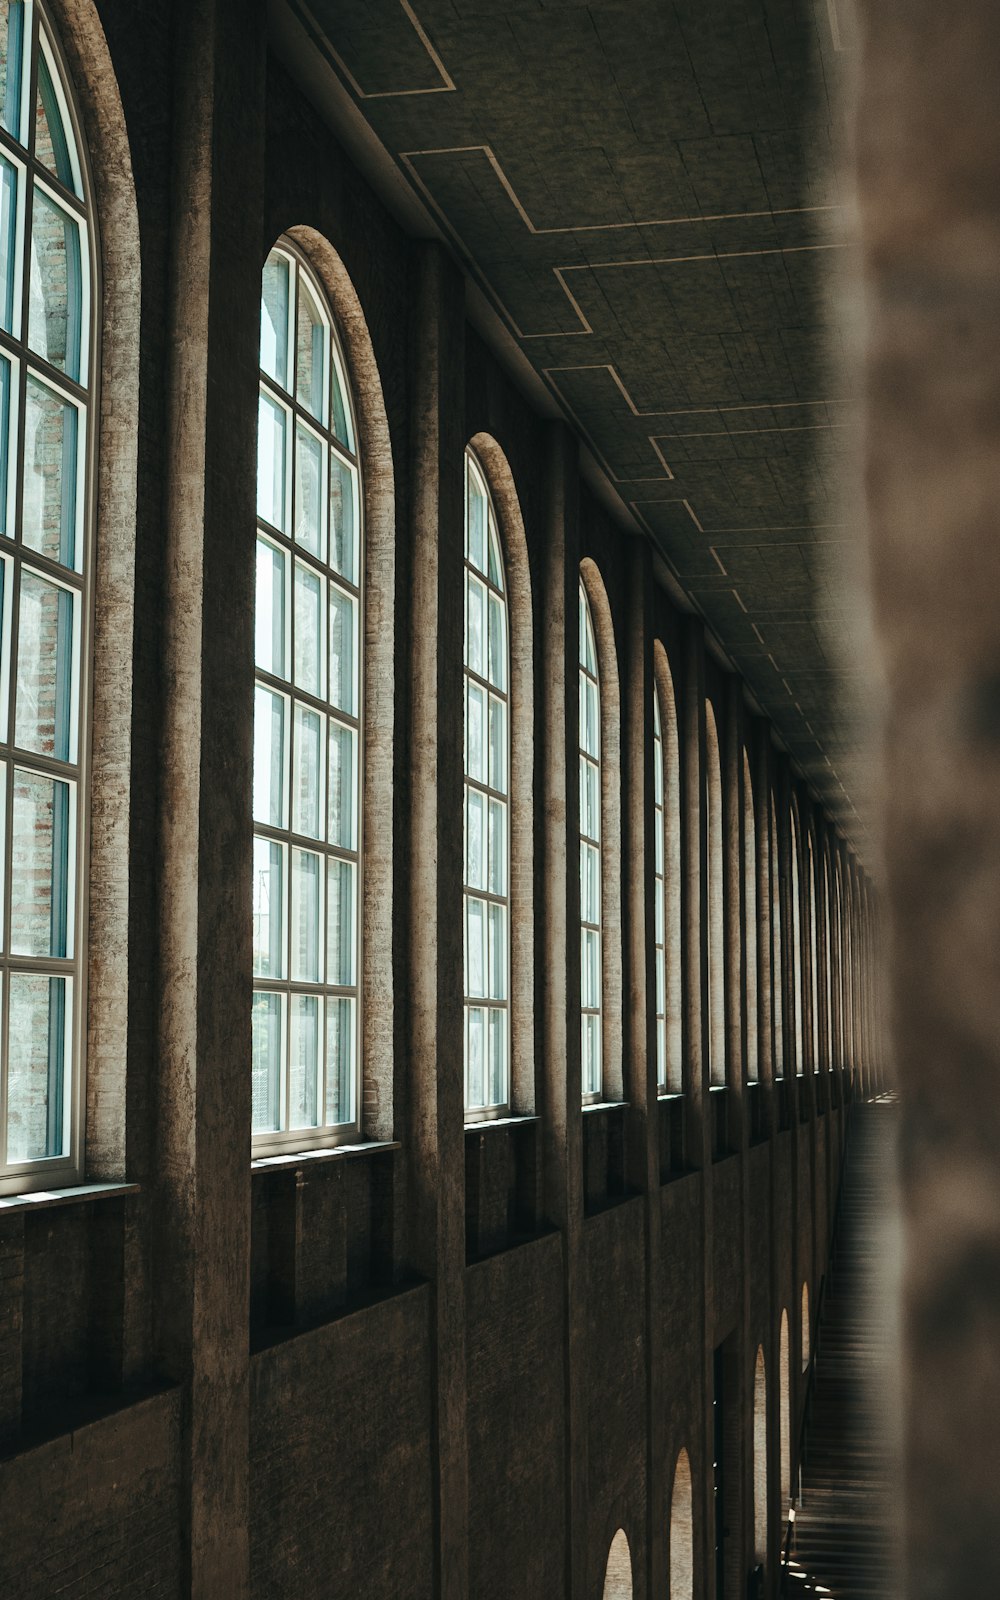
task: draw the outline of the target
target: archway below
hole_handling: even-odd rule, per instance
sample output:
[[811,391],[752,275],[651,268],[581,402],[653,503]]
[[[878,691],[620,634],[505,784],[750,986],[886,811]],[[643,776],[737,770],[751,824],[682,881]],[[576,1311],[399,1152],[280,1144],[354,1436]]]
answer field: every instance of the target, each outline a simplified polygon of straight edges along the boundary
[[691,1469],[686,1450],[682,1449],[678,1456],[671,1495],[669,1540],[670,1600],[693,1600],[694,1589],[693,1584],[694,1554]]
[[609,1553],[602,1600],[633,1600],[633,1583],[630,1550],[627,1537],[621,1528],[614,1536]]

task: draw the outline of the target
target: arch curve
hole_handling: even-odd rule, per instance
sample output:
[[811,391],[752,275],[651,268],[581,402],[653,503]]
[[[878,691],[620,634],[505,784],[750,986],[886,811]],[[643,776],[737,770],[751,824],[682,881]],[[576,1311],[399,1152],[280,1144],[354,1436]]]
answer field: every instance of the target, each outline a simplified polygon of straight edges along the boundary
[[619,1528],[614,1535],[609,1552],[604,1581],[603,1600],[633,1600],[633,1579],[630,1546],[623,1528]]
[[601,855],[602,907],[601,924],[603,1004],[603,1092],[606,1099],[623,1098],[623,995],[621,855],[615,843],[621,840],[621,701],[614,624],[606,591],[596,563],[589,556],[580,562],[580,577],[589,605],[598,660],[601,727],[601,802],[602,810]]
[[692,1479],[689,1457],[686,1449],[682,1448],[677,1457],[672,1484],[670,1506],[669,1547],[669,1600],[694,1600],[694,1553]]

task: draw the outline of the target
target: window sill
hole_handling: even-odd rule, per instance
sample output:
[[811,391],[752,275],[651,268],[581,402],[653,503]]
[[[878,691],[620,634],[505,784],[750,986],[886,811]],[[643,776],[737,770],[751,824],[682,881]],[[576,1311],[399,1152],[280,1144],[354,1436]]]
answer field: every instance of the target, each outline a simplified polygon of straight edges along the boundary
[[390,1140],[372,1140],[314,1149],[252,1158],[251,1173],[292,1169],[315,1164],[392,1152],[402,1148],[400,1141]]
[[464,1123],[464,1130],[466,1135],[478,1134],[497,1129],[520,1127],[541,1121],[540,1116],[536,1114],[527,1114],[521,1115],[510,1114],[500,1117],[486,1117]]
[[42,1190],[5,1196],[0,1196],[0,1216],[28,1212],[34,1210],[74,1204],[83,1204],[108,1199],[114,1199],[138,1193],[141,1187],[137,1184],[122,1182],[84,1184],[58,1189]]
[[657,1094],[658,1103],[675,1102],[682,1101],[684,1097],[683,1091],[662,1091]]
[[628,1110],[629,1102],[622,1100],[608,1102],[602,1101],[583,1103],[582,1110],[584,1115],[595,1113]]

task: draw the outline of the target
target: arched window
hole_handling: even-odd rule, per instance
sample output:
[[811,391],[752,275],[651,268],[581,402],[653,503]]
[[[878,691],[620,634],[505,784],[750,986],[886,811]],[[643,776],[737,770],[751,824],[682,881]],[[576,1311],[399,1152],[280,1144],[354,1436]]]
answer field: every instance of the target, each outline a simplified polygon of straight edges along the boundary
[[791,1407],[788,1310],[782,1310],[780,1328],[779,1416],[780,1473],[781,1518],[786,1518],[791,1501]]
[[670,1504],[669,1559],[670,1581],[669,1594],[671,1600],[692,1600],[694,1592],[694,1555],[692,1481],[688,1454],[683,1448],[679,1453],[675,1468]]
[[603,968],[601,924],[602,876],[601,863],[602,839],[601,714],[597,654],[589,601],[582,580],[579,586],[579,744],[581,975],[581,1039],[582,1089],[584,1100],[599,1100],[602,1089]]
[[765,1563],[767,1554],[768,1512],[767,1494],[768,1484],[767,1439],[767,1398],[765,1361],[763,1347],[759,1345],[756,1359],[754,1389],[753,1444],[754,1536],[755,1556],[758,1563]]
[[725,936],[723,886],[723,836],[721,760],[716,721],[711,702],[706,702],[707,886],[706,935],[707,939],[709,1006],[708,1030],[710,1083],[714,1086],[725,1086],[726,1080],[725,999]]
[[817,864],[812,838],[810,833],[807,838],[810,947],[810,997],[811,1001],[810,1034],[813,1073],[818,1073],[820,1069],[819,987],[819,943],[818,939],[819,911],[819,882]]
[[253,912],[252,1123],[258,1146],[301,1147],[347,1137],[359,1126],[361,922],[363,635],[363,516],[354,412],[336,329],[325,293],[299,250],[286,238],[267,257],[262,283],[258,454],[255,652]]
[[801,1361],[803,1373],[808,1370],[810,1359],[810,1307],[808,1285],[803,1283],[801,1299]]
[[770,801],[770,886],[771,908],[772,964],[772,995],[774,1075],[777,1079],[784,1075],[783,970],[783,951],[778,838],[776,815],[773,794]]
[[655,919],[657,951],[657,1080],[659,1091],[681,1092],[683,1085],[681,963],[682,935],[680,897],[681,870],[679,745],[675,699],[668,662],[662,645],[657,641],[654,646],[654,762],[656,894]]
[[843,879],[840,857],[838,853],[835,857],[834,882],[835,886],[834,905],[835,921],[834,954],[836,1035],[836,1055],[834,1065],[842,1071],[846,1064],[846,1025],[845,1002],[846,986],[845,929]]
[[753,1082],[757,1081],[759,1073],[758,1026],[757,900],[757,852],[753,789],[748,755],[743,750],[744,802],[744,859],[745,937],[747,1080]]
[[823,907],[824,949],[824,975],[826,1018],[825,1032],[826,1038],[826,1063],[829,1070],[833,1070],[835,1063],[834,981],[835,917],[832,897],[828,854],[824,850],[823,861]]
[[40,6],[9,5],[0,21],[0,409],[0,825],[0,1007],[0,1190],[29,1188],[82,1169],[82,1105],[86,1019],[87,802],[90,748],[92,532],[89,445],[95,398],[93,305],[94,245],[90,192],[70,87]]
[[633,1579],[630,1550],[627,1537],[621,1528],[615,1534],[610,1548],[606,1570],[603,1592],[603,1600],[633,1600]]
[[471,450],[465,453],[465,787],[464,791],[465,881],[465,1106],[472,1117],[508,1107],[510,1047],[509,850],[509,675],[506,583],[496,516],[485,478]]
[[794,1062],[796,1074],[804,1073],[803,1004],[803,957],[798,828],[797,829],[794,805],[790,817],[791,852],[792,965]]

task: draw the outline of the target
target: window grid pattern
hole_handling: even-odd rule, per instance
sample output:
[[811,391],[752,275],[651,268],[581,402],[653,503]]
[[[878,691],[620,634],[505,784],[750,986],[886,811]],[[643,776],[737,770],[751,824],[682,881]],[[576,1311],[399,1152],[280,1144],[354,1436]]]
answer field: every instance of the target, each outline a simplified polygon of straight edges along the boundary
[[773,1033],[774,1077],[782,1077],[784,1073],[783,966],[780,880],[776,814],[772,795],[769,808],[770,822],[770,880],[771,902]]
[[362,795],[361,791],[363,530],[355,424],[340,348],[324,294],[295,249],[285,243],[270,253],[263,271],[258,449],[254,752],[252,1123],[257,1149],[336,1142],[359,1127]]
[[603,1084],[602,1053],[603,993],[601,911],[602,891],[601,864],[602,831],[600,690],[596,646],[589,603],[582,581],[579,587],[579,758],[581,969],[581,1038],[582,1092],[585,1102],[599,1100]]
[[665,936],[666,910],[664,782],[663,748],[658,700],[654,689],[653,700],[654,833],[654,914],[657,1086],[663,1092],[667,1086],[666,992],[666,959]]
[[84,1066],[86,859],[90,638],[89,421],[93,405],[91,306],[92,249],[88,198],[67,83],[38,5],[13,1],[0,9],[0,841],[0,1189],[23,1187],[80,1167],[80,1105]]
[[472,452],[467,450],[465,463],[464,652],[464,1023],[465,1107],[470,1119],[499,1114],[509,1107],[510,1060],[509,837],[509,672],[507,598],[497,520],[486,482]]
[[798,832],[793,814],[790,819],[791,835],[791,882],[792,938],[793,1019],[795,1071],[798,1075],[804,1074],[804,1044],[803,1021],[804,983],[799,858]]

